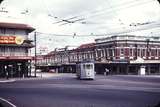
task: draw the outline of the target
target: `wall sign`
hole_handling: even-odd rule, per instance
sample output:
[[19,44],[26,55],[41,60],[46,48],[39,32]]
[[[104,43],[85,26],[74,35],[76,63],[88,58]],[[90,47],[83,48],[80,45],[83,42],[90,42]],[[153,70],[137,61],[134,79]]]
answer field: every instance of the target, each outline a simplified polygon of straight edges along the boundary
[[23,43],[24,41],[24,39],[20,36],[0,36],[0,44],[18,44],[19,45]]

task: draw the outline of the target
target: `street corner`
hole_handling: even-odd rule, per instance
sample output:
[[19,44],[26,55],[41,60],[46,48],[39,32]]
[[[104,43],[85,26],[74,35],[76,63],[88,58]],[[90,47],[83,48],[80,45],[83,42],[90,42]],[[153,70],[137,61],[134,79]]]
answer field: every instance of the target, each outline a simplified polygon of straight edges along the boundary
[[0,83],[9,83],[17,81],[14,79],[0,79]]

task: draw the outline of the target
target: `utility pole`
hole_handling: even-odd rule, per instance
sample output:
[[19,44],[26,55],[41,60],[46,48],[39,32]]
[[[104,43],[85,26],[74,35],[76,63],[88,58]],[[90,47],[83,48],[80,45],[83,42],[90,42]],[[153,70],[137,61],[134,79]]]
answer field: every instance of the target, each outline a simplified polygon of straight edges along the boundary
[[35,32],[34,35],[35,48],[35,56],[34,60],[35,64],[34,63],[35,67],[34,75],[36,78],[36,73],[37,61],[37,39],[36,41],[37,37],[37,32]]
[[135,45],[135,58],[137,61],[138,53],[137,50],[138,52],[137,47],[137,42]]
[[149,45],[150,39],[146,39],[147,45],[147,61],[149,59],[150,53]]

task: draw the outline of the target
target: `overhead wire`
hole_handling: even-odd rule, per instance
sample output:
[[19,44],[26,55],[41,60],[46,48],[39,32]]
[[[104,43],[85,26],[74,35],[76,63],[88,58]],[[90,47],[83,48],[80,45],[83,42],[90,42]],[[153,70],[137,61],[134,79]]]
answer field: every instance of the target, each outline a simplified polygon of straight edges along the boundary
[[[150,3],[154,0],[148,0],[146,1],[142,1],[130,2],[127,4],[125,4],[117,6],[116,5],[114,6],[115,5],[108,7],[110,8],[105,8],[105,10],[104,11],[94,12],[96,13],[98,13],[101,12],[99,13],[103,12],[101,13],[108,11],[109,9],[109,13],[113,11],[113,10],[120,11],[122,10],[120,9],[128,9],[142,5],[145,5],[146,3]],[[109,1],[108,3],[110,4]],[[110,12],[110,10],[111,10],[111,11]],[[93,14],[94,14],[95,13],[93,13]]]
[[154,0],[148,0],[150,1],[141,2],[135,3],[137,4],[128,5],[125,7],[126,6],[112,8],[112,10],[110,9],[106,10],[108,11],[103,11],[100,13],[96,13],[91,15],[87,17],[86,18],[86,19],[91,17],[92,19],[96,17],[100,17],[100,15],[105,15],[106,19],[108,15],[110,18],[111,14],[116,14],[111,10],[117,11],[115,12],[123,11],[121,10],[132,8],[136,6],[144,5],[148,3],[152,3],[150,2]]
[[[125,29],[125,26],[123,22],[121,22],[121,19],[119,19],[120,23],[120,25],[123,25],[123,29]],[[145,3],[151,3],[149,2],[151,1],[147,2]],[[115,13],[117,12],[112,12]],[[120,11],[119,9],[118,11]],[[127,25],[126,27],[128,27]],[[144,5],[144,4],[143,3],[143,5]],[[111,8],[112,8],[112,7],[111,6]],[[112,24],[112,26],[113,26],[113,25]],[[104,25],[104,27],[105,27],[105,26]]]
[[[119,9],[115,11],[121,11],[121,9],[126,9],[128,7],[132,8],[133,6],[139,6],[139,5],[143,5],[147,3],[151,3],[151,1],[154,1],[154,0],[148,0],[148,1],[145,1],[145,2],[143,1],[143,2],[135,2],[135,3],[131,3],[130,5],[126,4],[128,6],[126,7],[123,5],[123,7],[120,8],[120,7],[116,7],[116,8],[114,8],[114,9]],[[73,35],[65,35],[65,34],[51,34],[55,36],[73,36]],[[96,11],[95,13],[93,12],[93,14],[90,15],[91,16],[99,14],[99,12],[101,13],[101,12],[103,13],[103,12],[106,12],[106,11],[102,11],[102,10],[101,11]],[[81,35],[81,36],[98,36],[98,35]],[[112,12],[113,10],[113,8],[108,13],[114,13]],[[78,15],[82,17],[82,16],[85,16],[85,15]],[[102,37],[103,35],[100,34]],[[88,17],[88,18],[90,18]],[[138,4],[138,5],[137,5]],[[106,8],[105,8],[106,9]],[[107,10],[108,11],[108,10]],[[77,35],[78,36],[78,35]]]
[[[78,35],[77,33],[76,37],[84,37],[97,36],[105,36],[109,35],[120,34],[134,32],[143,30],[154,29],[158,27],[160,27],[160,24],[152,24],[154,25],[150,26],[150,28],[146,26],[146,27],[143,28],[139,27],[141,28],[132,29],[128,29],[120,31],[107,33],[101,34],[94,34],[86,35],[82,34],[84,35]],[[67,34],[69,35],[63,34],[56,34],[50,33],[36,32],[41,35],[43,35],[41,34],[45,35],[59,36],[60,38],[60,36],[65,37],[73,37],[73,35],[69,34],[71,35]]]
[[83,13],[78,15],[74,15],[77,17],[85,17],[85,19],[87,19],[91,17],[94,18],[95,17],[99,17],[99,16],[104,14],[108,16],[109,14],[113,14],[113,9],[118,9],[115,11],[121,11],[123,9],[133,8],[134,6],[143,5],[147,3],[149,3],[154,0],[141,1],[137,1],[135,2],[135,0],[134,1],[134,2],[129,1],[131,2],[126,2],[119,5],[115,5],[114,8],[112,6],[112,10],[110,7],[104,8],[100,10],[92,11],[88,13],[84,14]]
[[[140,4],[138,6],[147,4],[148,3],[152,3],[150,2],[154,0],[149,0],[147,1],[143,2],[145,1],[141,2],[139,2],[135,4],[135,2],[133,5],[133,3],[129,5],[130,8],[134,8],[133,7],[138,5],[136,4]],[[122,11],[120,10],[125,9],[129,6],[125,7],[118,8],[120,7],[116,8],[118,7],[114,8],[110,8],[110,10],[107,14],[108,17],[110,12],[110,14],[114,14],[115,13],[111,11],[113,10],[116,11]],[[119,25],[121,26],[123,27],[121,28],[126,29],[124,28],[129,26],[125,26],[121,19],[120,18],[119,21]],[[91,14],[88,18],[92,16],[95,15],[94,16],[98,14],[94,14],[92,15]],[[100,23],[99,26],[101,26]],[[94,18],[93,16],[92,18]],[[116,10],[116,9],[117,9],[118,10]],[[105,12],[106,12],[106,11],[105,10]],[[106,17],[106,14],[105,15]],[[98,16],[99,18],[99,15]],[[106,24],[106,26],[107,26],[107,25]],[[113,28],[113,25],[112,26]],[[114,24],[114,26],[115,26],[115,25]],[[117,26],[117,25],[116,24],[116,26]],[[124,26],[122,26],[122,25],[123,25]],[[104,26],[104,28],[105,28],[105,27]]]

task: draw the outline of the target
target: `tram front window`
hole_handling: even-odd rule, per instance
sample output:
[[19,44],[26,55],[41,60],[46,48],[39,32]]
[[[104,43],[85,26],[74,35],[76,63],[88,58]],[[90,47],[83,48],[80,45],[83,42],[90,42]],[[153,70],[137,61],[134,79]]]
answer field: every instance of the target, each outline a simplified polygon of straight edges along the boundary
[[86,69],[92,69],[93,65],[89,64],[86,64],[85,68],[86,66]]

